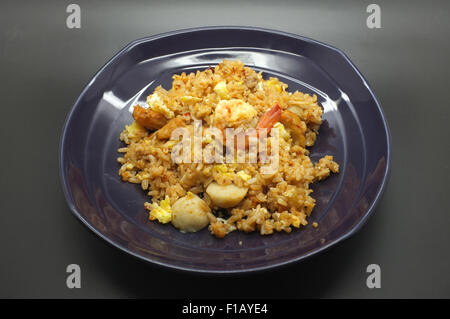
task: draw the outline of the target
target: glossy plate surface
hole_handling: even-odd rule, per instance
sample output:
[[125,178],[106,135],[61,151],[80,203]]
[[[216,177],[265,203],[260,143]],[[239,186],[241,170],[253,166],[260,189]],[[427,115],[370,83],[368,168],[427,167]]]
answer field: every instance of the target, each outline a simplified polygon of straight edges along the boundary
[[[390,159],[390,139],[387,124],[380,106],[364,78],[346,56],[337,49],[310,39],[277,31],[245,27],[211,27],[177,31],[132,42],[109,61],[94,77],[84,89],[68,115],[62,134],[60,149],[60,171],[63,189],[70,208],[77,217],[95,233],[111,244],[136,257],[157,264],[183,270],[218,273],[242,272],[266,269],[300,260],[319,252],[354,233],[366,220],[373,210],[387,182]],[[122,144],[118,138],[125,125],[132,121],[130,107],[139,102],[144,103],[147,97],[159,84],[167,89],[171,87],[172,74],[205,69],[218,63],[224,59],[241,59],[246,65],[263,72],[264,79],[273,75],[289,85],[289,91],[299,90],[308,93],[315,93],[324,109],[323,123],[317,142],[310,150],[313,161],[327,154],[332,155],[340,165],[340,173],[313,185],[313,197],[318,201],[306,227],[294,230],[291,234],[279,233],[269,236],[233,232],[223,239],[213,238],[206,229],[197,233],[183,234],[171,226],[148,221],[143,202],[150,200],[138,185],[122,182],[118,175],[117,150]],[[310,225],[315,220],[320,224],[317,230]]]

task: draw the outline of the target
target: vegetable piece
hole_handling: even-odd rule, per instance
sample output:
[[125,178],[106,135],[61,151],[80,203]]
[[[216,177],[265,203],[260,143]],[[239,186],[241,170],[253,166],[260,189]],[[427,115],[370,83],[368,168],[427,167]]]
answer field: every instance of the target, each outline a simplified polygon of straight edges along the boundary
[[200,198],[196,195],[188,191],[187,195],[177,200],[172,206],[172,224],[183,232],[195,232],[201,230],[209,224],[209,220],[208,215],[211,211],[208,205]]
[[228,208],[233,207],[240,203],[247,193],[248,188],[238,187],[233,184],[225,185],[220,185],[214,181],[207,187],[206,192],[216,206],[223,208]]

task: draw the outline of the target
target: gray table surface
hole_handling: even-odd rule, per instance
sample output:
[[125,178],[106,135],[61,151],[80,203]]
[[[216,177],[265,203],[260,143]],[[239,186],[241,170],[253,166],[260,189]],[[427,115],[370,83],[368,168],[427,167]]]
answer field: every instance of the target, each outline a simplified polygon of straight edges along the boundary
[[[446,96],[449,91],[450,57],[450,1],[377,1],[381,8],[381,29],[368,29],[366,6],[374,1],[235,1],[89,1],[73,0],[81,7],[81,29],[67,29],[66,24],[68,1],[2,1],[0,13],[0,90],[2,101],[0,108],[1,155],[0,202],[0,297],[14,298],[31,297],[126,297],[166,298],[171,297],[253,297],[288,298],[309,297],[332,298],[367,298],[450,297],[450,233],[449,168],[450,106]],[[384,108],[392,132],[393,154],[391,178],[383,198],[374,215],[359,233],[328,251],[305,262],[266,273],[228,278],[199,276],[166,270],[140,262],[107,245],[80,224],[70,213],[61,190],[58,172],[58,144],[64,119],[76,98],[94,73],[123,46],[134,39],[177,29],[209,25],[238,25],[257,26],[287,31],[328,43],[343,50],[364,74]],[[66,265],[80,264],[82,288],[69,290],[66,285]],[[373,263],[381,266],[381,289],[369,289],[366,285],[366,266]]]

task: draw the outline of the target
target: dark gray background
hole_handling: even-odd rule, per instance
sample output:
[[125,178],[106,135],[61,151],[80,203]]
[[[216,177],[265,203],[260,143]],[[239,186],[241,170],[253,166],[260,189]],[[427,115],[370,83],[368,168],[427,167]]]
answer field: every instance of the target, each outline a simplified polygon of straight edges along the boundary
[[[209,1],[205,0],[152,2],[128,1],[76,1],[81,6],[82,28],[70,30],[66,26],[66,7],[70,1],[2,2],[0,12],[0,95],[1,168],[0,187],[0,297],[315,297],[330,298],[450,297],[449,166],[450,106],[448,101],[450,64],[449,21],[450,6],[448,1],[376,1],[382,8],[382,29],[366,28],[366,6],[374,1]],[[291,32],[331,44],[343,50],[367,78],[384,108],[392,132],[393,154],[391,179],[384,196],[374,215],[358,234],[334,248],[303,263],[261,274],[229,278],[203,277],[161,269],[136,260],[107,245],[92,234],[73,217],[64,200],[58,176],[58,144],[64,119],[83,87],[100,67],[121,48],[134,39],[177,29],[209,25],[242,25],[266,27]],[[82,289],[69,290],[66,286],[66,266],[72,263],[80,264],[82,272]],[[381,289],[366,288],[366,266],[372,263],[380,264],[382,273]]]

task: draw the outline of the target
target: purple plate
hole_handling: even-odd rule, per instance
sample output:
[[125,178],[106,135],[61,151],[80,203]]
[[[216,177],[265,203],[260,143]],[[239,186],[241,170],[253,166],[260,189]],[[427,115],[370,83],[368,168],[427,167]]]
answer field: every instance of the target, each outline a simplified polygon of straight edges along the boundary
[[[330,46],[304,37],[277,31],[246,27],[208,27],[177,31],[134,41],[118,53],[98,72],[84,89],[69,113],[63,129],[60,147],[60,171],[63,189],[70,209],[93,232],[114,246],[140,259],[160,265],[183,270],[213,273],[230,273],[262,270],[298,261],[322,251],[355,233],[372,213],[387,182],[390,163],[390,136],[382,109],[365,79],[343,52]],[[313,185],[313,197],[318,201],[306,228],[296,229],[290,234],[281,233],[265,236],[254,233],[233,232],[223,239],[215,238],[205,229],[197,233],[182,234],[170,224],[165,225],[148,221],[143,205],[148,198],[138,185],[122,182],[118,175],[117,150],[122,145],[118,138],[125,125],[132,121],[130,107],[138,102],[145,102],[146,97],[159,85],[170,89],[172,74],[201,70],[218,63],[224,59],[239,59],[249,66],[263,73],[263,77],[275,76],[289,85],[289,91],[299,90],[303,92],[315,93],[324,109],[323,123],[317,142],[311,149],[312,160],[316,160],[326,154],[332,155],[340,165],[340,173]],[[313,221],[320,223],[318,229],[310,226]]]

